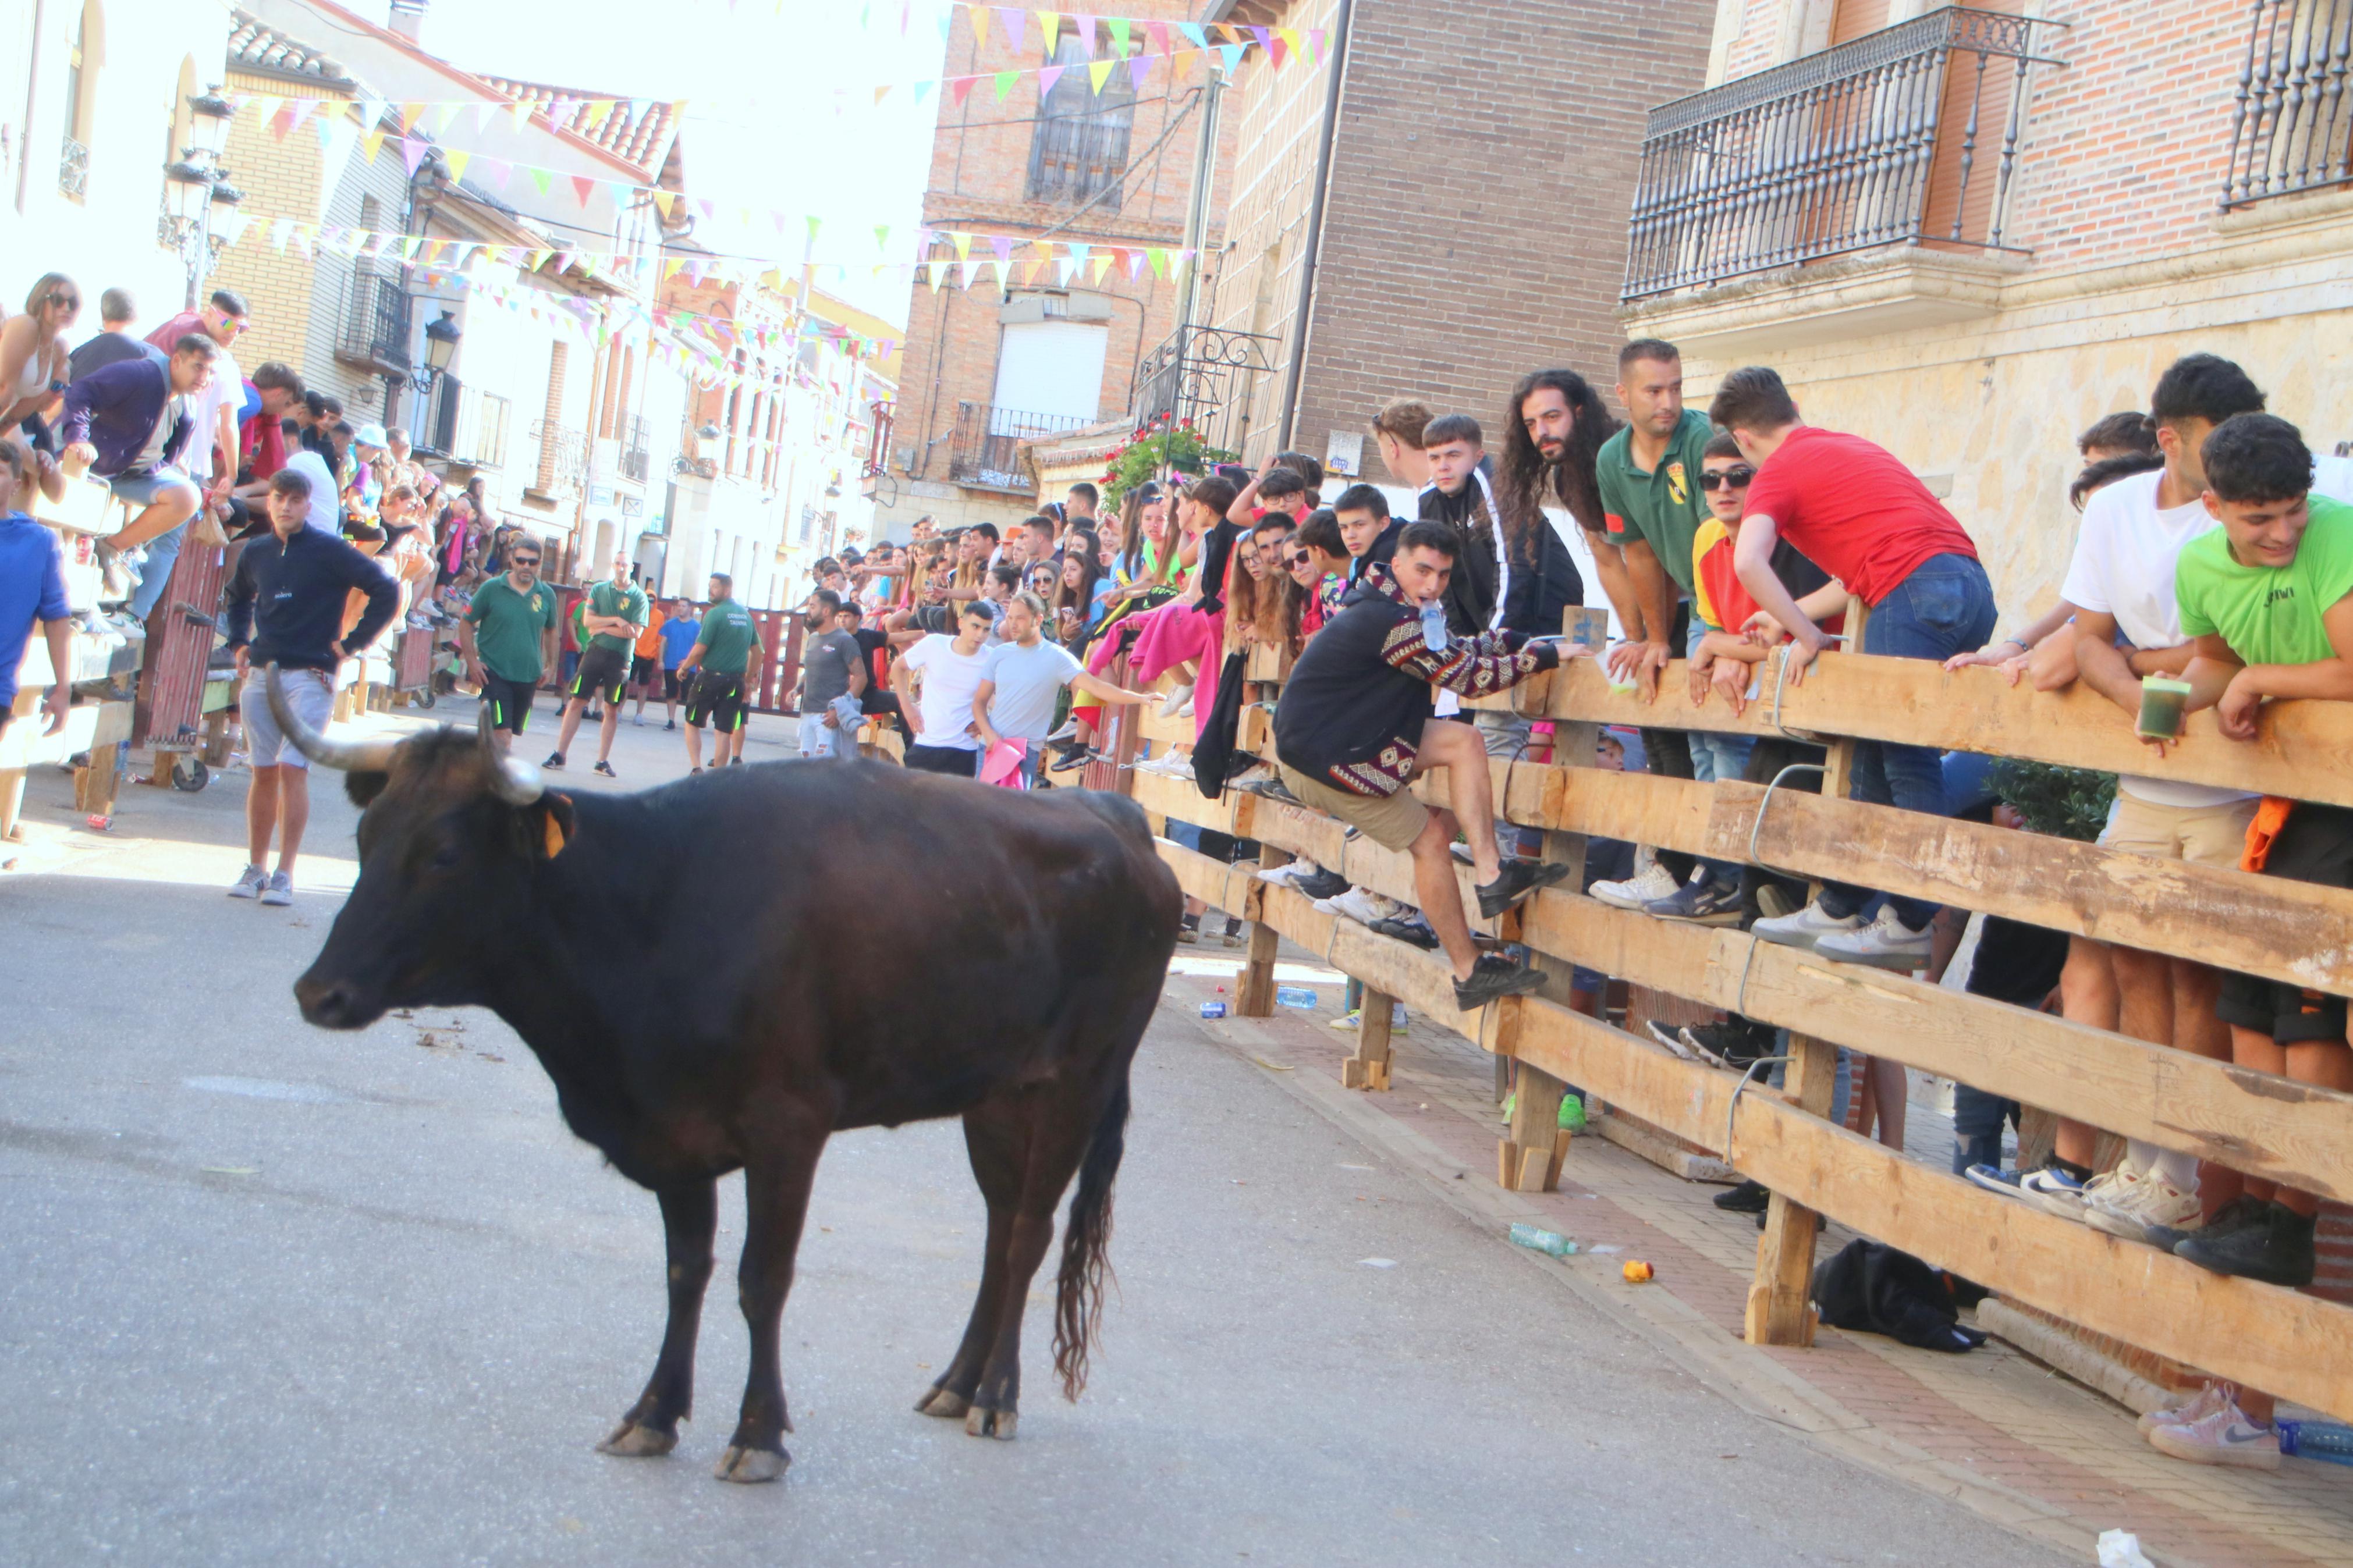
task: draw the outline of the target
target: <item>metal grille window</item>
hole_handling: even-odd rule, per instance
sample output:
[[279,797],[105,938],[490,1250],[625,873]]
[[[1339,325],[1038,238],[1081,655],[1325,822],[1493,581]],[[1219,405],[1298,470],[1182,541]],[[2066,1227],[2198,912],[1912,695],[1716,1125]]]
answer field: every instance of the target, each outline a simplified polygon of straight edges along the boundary
[[2247,48],[2236,94],[2230,161],[2220,204],[2227,209],[2267,197],[2342,184],[2353,178],[2353,98],[2348,94],[2348,69],[2353,69],[2353,0],[2254,0]]
[[1097,205],[1098,210],[1117,211],[1121,198],[1115,188],[1126,170],[1135,98],[1132,74],[1124,63],[1114,61],[1099,91],[1095,90],[1085,47],[1075,36],[1065,36],[1057,46],[1055,65],[1067,68],[1042,99],[1028,170],[1028,197],[1035,201],[1081,203],[1111,190]]

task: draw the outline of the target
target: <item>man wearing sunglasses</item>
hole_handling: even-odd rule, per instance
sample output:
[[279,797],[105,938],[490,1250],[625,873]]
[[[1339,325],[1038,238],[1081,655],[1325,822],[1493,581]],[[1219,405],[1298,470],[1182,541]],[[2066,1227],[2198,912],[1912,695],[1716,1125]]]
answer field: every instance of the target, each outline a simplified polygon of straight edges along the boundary
[[[234,483],[240,447],[238,424],[243,409],[244,378],[231,350],[250,324],[246,302],[234,290],[216,289],[201,310],[178,313],[149,334],[145,342],[167,354],[174,351],[182,339],[191,332],[203,332],[218,346],[211,383],[189,402],[195,432],[185,455],[184,466],[188,477],[206,491],[206,504],[220,503]],[[215,449],[226,455],[225,460],[216,461]]]
[[459,628],[459,642],[470,679],[480,686],[482,702],[489,706],[496,742],[502,752],[524,732],[537,687],[554,650],[558,625],[557,595],[536,578],[541,561],[540,546],[526,536],[509,548],[506,573],[479,586]]

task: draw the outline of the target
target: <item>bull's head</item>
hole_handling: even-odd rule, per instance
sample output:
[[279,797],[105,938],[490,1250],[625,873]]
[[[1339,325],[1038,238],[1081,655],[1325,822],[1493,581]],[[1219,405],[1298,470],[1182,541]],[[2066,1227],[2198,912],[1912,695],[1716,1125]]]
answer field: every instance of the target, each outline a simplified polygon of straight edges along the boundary
[[447,727],[402,741],[333,742],[309,727],[286,702],[274,665],[266,682],[270,710],[284,736],[311,763],[344,772],[348,795],[364,810],[357,830],[361,873],[318,958],[294,986],[305,1019],[326,1028],[362,1028],[393,1007],[481,1003],[491,977],[514,964],[517,933],[526,931],[534,884],[545,861],[562,849],[574,826],[569,800],[545,792],[538,768],[501,752],[492,742],[487,705],[474,737]]

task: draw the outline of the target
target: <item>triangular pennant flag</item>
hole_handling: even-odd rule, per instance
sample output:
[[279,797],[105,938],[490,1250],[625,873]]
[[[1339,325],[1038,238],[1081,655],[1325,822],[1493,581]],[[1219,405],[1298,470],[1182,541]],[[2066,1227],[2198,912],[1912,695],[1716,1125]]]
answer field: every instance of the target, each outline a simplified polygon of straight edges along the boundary
[[1176,26],[1196,48],[1206,48],[1208,45],[1206,35],[1201,25],[1188,22],[1178,22]]
[[877,241],[878,250],[887,249],[892,227],[886,225],[877,226],[874,231]]
[[308,258],[312,252],[312,237],[308,226],[297,225],[292,232],[292,239],[296,248]]
[[338,132],[337,121],[330,114],[322,114],[311,122],[322,153],[332,152]]
[[[951,92],[955,105],[960,108],[964,105],[974,85],[979,79],[976,76],[961,76],[951,79]],[[985,15],[985,12],[976,12],[976,15]]]
[[676,193],[665,189],[656,188],[649,193],[663,219],[667,219],[670,217],[677,196]]
[[1146,249],[1147,260],[1155,278],[1166,278],[1168,271],[1168,252],[1165,247],[1154,247]]
[[962,270],[962,287],[968,291],[971,288],[976,273],[983,264],[970,259],[965,259],[960,263]]
[[467,106],[463,102],[452,101],[440,104],[437,109],[438,132],[446,136],[451,126]]
[[932,79],[916,79],[911,84],[913,100],[917,106],[922,104],[935,83]]
[[401,145],[401,151],[408,172],[413,177],[424,158],[431,149],[431,144],[420,138],[404,137]]
[[322,107],[319,100],[291,100],[289,106],[292,112],[290,129],[298,129],[308,121],[313,111]]
[[1015,84],[1020,72],[1014,69],[1004,69],[994,73],[995,100],[1000,103],[1005,100]]
[[1032,260],[1023,264],[1023,281],[1025,286],[1035,283],[1039,271],[1048,263],[1039,260]]
[[1039,20],[1046,56],[1050,59],[1053,58],[1056,49],[1060,19],[1059,12],[1049,10],[1039,10],[1035,13]]
[[452,242],[445,239],[430,238],[425,241],[420,252],[422,259],[427,263],[438,262]]
[[1113,54],[1116,58],[1124,58],[1128,55],[1130,47],[1131,22],[1128,18],[1108,18],[1105,23],[1112,42]]
[[1099,283],[1103,280],[1113,259],[1108,253],[1098,253],[1092,259],[1093,280]]
[[1010,258],[1013,242],[1010,237],[1002,235],[989,236],[989,244],[996,256],[1002,261]]
[[599,100],[589,102],[586,124],[588,131],[593,132],[599,129],[616,107],[615,100]]
[[806,219],[807,238],[810,245],[814,246],[818,238],[821,224],[821,218],[816,216],[810,216]]
[[404,133],[413,130],[424,112],[425,105],[420,102],[403,101],[399,106],[400,124]]
[[524,264],[524,253],[520,247],[503,247],[498,252],[498,258],[502,264],[519,268]]
[[279,114],[284,100],[280,97],[273,95],[253,95],[248,100],[258,112],[257,117],[266,123]]
[[364,129],[373,129],[381,126],[390,110],[390,106],[385,100],[370,98],[362,100],[358,105],[359,121]]
[[1237,71],[1246,46],[1229,44],[1219,46],[1218,51],[1223,58],[1224,68],[1229,77]]
[[919,269],[927,271],[929,275],[928,281],[932,290],[936,293],[944,279],[946,267],[944,263],[934,262],[925,264]]
[[1097,50],[1097,22],[1093,16],[1086,14],[1072,14],[1073,34],[1080,41],[1086,56],[1092,59]]
[[1008,49],[1018,56],[1022,49],[1028,20],[1028,13],[1019,7],[1000,5],[994,8],[998,20],[998,28]]
[[295,226],[295,219],[281,216],[272,222],[269,236],[269,241],[274,250],[282,254]]
[[414,260],[423,242],[421,237],[403,237],[398,243],[399,253],[404,260]]
[[518,98],[509,105],[516,129],[520,132],[528,129],[533,104],[527,100]]
[[1270,48],[1275,68],[1280,68],[1285,62],[1287,58],[1297,53],[1300,46],[1300,34],[1297,28],[1279,27],[1274,29],[1274,39]]
[[580,205],[586,207],[597,184],[592,177],[574,174],[570,179]]
[[1066,287],[1076,277],[1083,273],[1083,265],[1078,258],[1066,257],[1059,259],[1057,265],[1058,281]]
[[1096,95],[1100,94],[1111,72],[1119,62],[1106,58],[1093,62],[1087,67],[1092,90]]
[[1309,29],[1307,54],[1311,63],[1321,58],[1324,54],[1328,35],[1328,29],[1319,28]]
[[548,194],[552,186],[554,171],[542,167],[523,165],[540,194],[543,195]]
[[[974,46],[976,58],[979,51],[986,47],[990,13],[985,5],[975,5],[968,7],[970,22],[974,37]],[[944,21],[951,13],[944,10]]]
[[458,149],[444,149],[444,156],[453,182],[461,182],[473,156],[470,152]]
[[472,106],[474,133],[479,136],[487,132],[498,111],[503,105],[501,101],[485,100]]
[[510,183],[514,166],[507,161],[484,154],[480,159],[486,174],[494,181],[501,191],[504,191]]
[[954,245],[959,260],[968,259],[974,236],[966,232],[952,232],[948,236]]
[[1006,289],[1008,263],[1005,258],[992,258],[987,264],[995,270],[996,281],[1000,292]]
[[1128,250],[1125,258],[1128,276],[1131,281],[1139,279],[1146,262],[1145,251],[1140,247]]
[[1139,53],[1126,62],[1130,69],[1132,89],[1140,89],[1158,58],[1148,54]]
[[1039,68],[1038,75],[1039,94],[1041,99],[1051,92],[1068,68],[1058,66],[1050,66]]
[[873,100],[876,106],[880,107],[892,89],[892,84],[883,84],[876,87],[873,90]]
[[1192,72],[1200,58],[1201,50],[1190,48],[1175,52],[1171,58],[1171,73],[1180,81]]

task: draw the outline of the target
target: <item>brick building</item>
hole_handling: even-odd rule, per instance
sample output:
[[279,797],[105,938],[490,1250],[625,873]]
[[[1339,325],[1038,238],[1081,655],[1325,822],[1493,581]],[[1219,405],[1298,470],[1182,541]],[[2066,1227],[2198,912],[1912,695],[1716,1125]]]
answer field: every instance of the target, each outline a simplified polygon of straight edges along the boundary
[[[1129,15],[1163,23],[1159,37],[1122,25],[1127,58],[1154,54],[1140,85],[1126,63],[1091,72],[1122,49],[1111,26],[1062,16],[1051,60],[1064,71],[1041,96],[1038,68],[1047,58],[1036,14],[1025,14],[1020,39],[1008,38],[1001,13],[955,6],[943,68],[951,79],[979,75],[978,88],[942,91],[922,217],[927,231],[1052,239],[1093,247],[1095,256],[1182,247],[1208,63],[1215,57],[1196,53],[1181,79],[1165,46],[1189,9],[1179,0],[1142,0]],[[962,273],[937,288],[920,279],[913,289],[888,470],[878,490],[878,523],[902,538],[913,518],[929,512],[944,523],[1017,520],[1031,510],[1035,489],[1020,450],[1022,439],[1127,416],[1135,366],[1172,333],[1180,284],[1174,269],[1085,265],[1073,275],[1014,249],[1003,279],[984,264],[968,289]],[[1225,182],[1215,184],[1203,249],[1214,250],[1221,232]],[[935,237],[927,254],[947,263],[960,259],[954,240]],[[1021,71],[1000,100],[989,79],[997,70]],[[995,23],[982,40],[972,32],[975,15]],[[987,263],[995,254],[985,240],[969,253]],[[1222,141],[1230,158],[1232,120]]]
[[[1625,291],[1626,326],[1682,344],[1695,398],[1726,368],[1759,362],[1778,367],[1812,420],[1871,436],[1912,464],[1970,529],[1986,555],[2007,624],[2025,620],[2054,596],[2075,536],[2064,489],[2078,466],[2072,437],[2105,412],[2145,407],[2156,375],[2178,355],[2202,349],[2237,359],[2320,450],[2353,436],[2353,393],[2341,371],[2353,297],[2353,199],[2344,180],[2345,122],[2321,110],[2321,61],[2347,48],[2340,13],[2295,0],[2084,1],[2060,10],[2004,0],[1972,9],[1934,10],[1916,0],[1720,0],[1708,90],[1653,108]],[[1852,169],[1890,171],[1867,184]]]
[[[1608,382],[1621,333],[1614,314],[1626,247],[1622,226],[1611,220],[1633,194],[1643,107],[1700,87],[1708,58],[1713,7],[1704,0],[1567,0],[1537,8],[1490,0],[1219,0],[1210,19],[1324,33],[1332,42],[1320,68],[1275,69],[1254,51],[1228,108],[1240,137],[1226,246],[1218,262],[1209,325],[1258,339],[1273,371],[1236,388],[1246,407],[1242,447],[1252,460],[1283,446],[1317,454],[1354,452],[1374,408],[1405,394],[1478,416],[1493,437],[1511,384],[1528,369],[1562,363]],[[1366,477],[1383,480],[1377,447],[1362,442]]]

